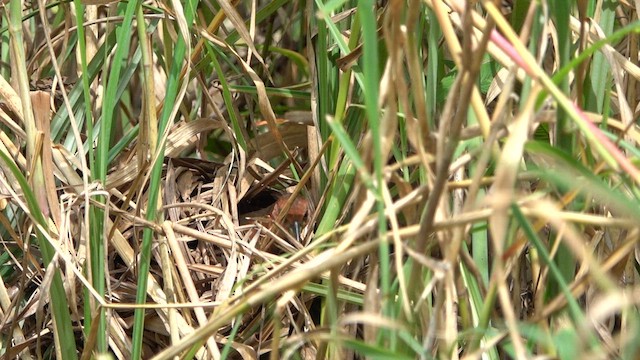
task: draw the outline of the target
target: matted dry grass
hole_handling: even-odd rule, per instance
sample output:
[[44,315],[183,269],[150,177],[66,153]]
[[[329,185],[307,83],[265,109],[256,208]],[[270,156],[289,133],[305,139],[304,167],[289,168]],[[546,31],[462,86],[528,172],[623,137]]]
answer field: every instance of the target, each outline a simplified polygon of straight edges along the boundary
[[[13,47],[20,31],[25,40],[22,49],[12,47],[7,69],[0,68],[0,151],[4,156],[0,176],[0,235],[5,252],[0,258],[0,354],[6,358],[131,358],[141,348],[141,358],[255,359],[566,358],[636,358],[638,325],[638,169],[638,32],[636,4],[625,0],[608,9],[597,0],[591,17],[584,1],[570,7],[566,19],[545,1],[525,7],[508,2],[418,1],[350,4],[286,1],[266,3],[232,2],[200,3],[193,22],[187,4],[148,2],[135,16],[148,27],[132,29],[130,49],[117,53],[115,26],[126,21],[126,3],[85,3],[86,49],[76,42],[76,18],[70,5],[18,4],[27,16],[0,45]],[[122,55],[121,91],[106,81]],[[55,302],[68,311],[69,327],[65,332]],[[189,39],[183,59],[172,58],[184,38]],[[95,61],[81,78],[82,62],[73,55]],[[141,289],[146,282],[146,303],[138,305]],[[56,293],[56,278],[61,276],[63,293]],[[67,80],[42,81],[51,74]],[[93,275],[104,270],[104,284]],[[65,354],[64,343],[78,351]],[[570,43],[570,58],[561,50]],[[99,128],[108,117],[112,125]]]

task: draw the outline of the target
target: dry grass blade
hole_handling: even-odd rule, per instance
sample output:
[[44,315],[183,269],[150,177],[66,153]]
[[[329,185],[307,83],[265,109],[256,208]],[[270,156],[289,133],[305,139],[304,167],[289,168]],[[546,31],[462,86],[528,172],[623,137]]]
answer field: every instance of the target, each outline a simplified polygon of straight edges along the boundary
[[178,355],[195,343],[207,338],[220,327],[240,313],[246,306],[255,306],[271,299],[280,294],[288,289],[294,289],[312,279],[318,274],[340,265],[346,260],[369,253],[377,246],[377,242],[369,242],[338,253],[332,249],[320,254],[297,270],[288,274],[266,286],[259,288],[249,296],[234,304],[224,306],[218,311],[218,315],[214,320],[209,322],[175,346],[160,353],[153,358],[155,359],[169,359]]

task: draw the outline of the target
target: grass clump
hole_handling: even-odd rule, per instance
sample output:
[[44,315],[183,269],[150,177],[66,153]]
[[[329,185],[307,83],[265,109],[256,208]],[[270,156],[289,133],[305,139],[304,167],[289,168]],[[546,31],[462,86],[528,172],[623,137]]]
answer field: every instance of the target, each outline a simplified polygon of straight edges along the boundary
[[25,2],[10,0],[0,10],[0,232],[0,354],[7,358],[285,359],[576,358],[637,358],[639,262],[635,253],[639,234],[638,65],[637,9],[628,1],[336,1],[111,2],[107,1]]

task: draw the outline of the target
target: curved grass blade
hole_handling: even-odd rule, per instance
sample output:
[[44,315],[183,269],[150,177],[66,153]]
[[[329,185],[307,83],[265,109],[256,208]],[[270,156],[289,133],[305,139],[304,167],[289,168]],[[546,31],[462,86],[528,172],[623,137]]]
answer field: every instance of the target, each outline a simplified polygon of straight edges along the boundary
[[[49,291],[54,321],[54,327],[59,339],[61,348],[60,351],[69,359],[77,359],[77,351],[74,332],[65,291],[60,271],[56,271],[53,276]],[[36,236],[42,257],[44,268],[48,267],[54,258],[55,250],[45,237],[44,232],[48,227],[47,221],[44,216],[41,210],[37,200],[29,185],[27,180],[13,161],[11,157],[3,151],[0,151],[0,158],[18,182],[25,198],[30,216],[35,225]]]

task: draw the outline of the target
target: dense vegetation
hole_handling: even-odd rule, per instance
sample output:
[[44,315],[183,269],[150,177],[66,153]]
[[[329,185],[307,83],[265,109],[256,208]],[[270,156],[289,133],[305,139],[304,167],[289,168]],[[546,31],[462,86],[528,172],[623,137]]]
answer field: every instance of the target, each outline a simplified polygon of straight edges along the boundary
[[5,0],[0,7],[0,281],[0,354],[6,358],[95,358],[302,359],[561,358],[637,358],[640,346],[640,301],[638,244],[640,225],[639,39],[638,1],[588,0],[495,1],[431,0],[113,1],[109,0],[37,1]]

